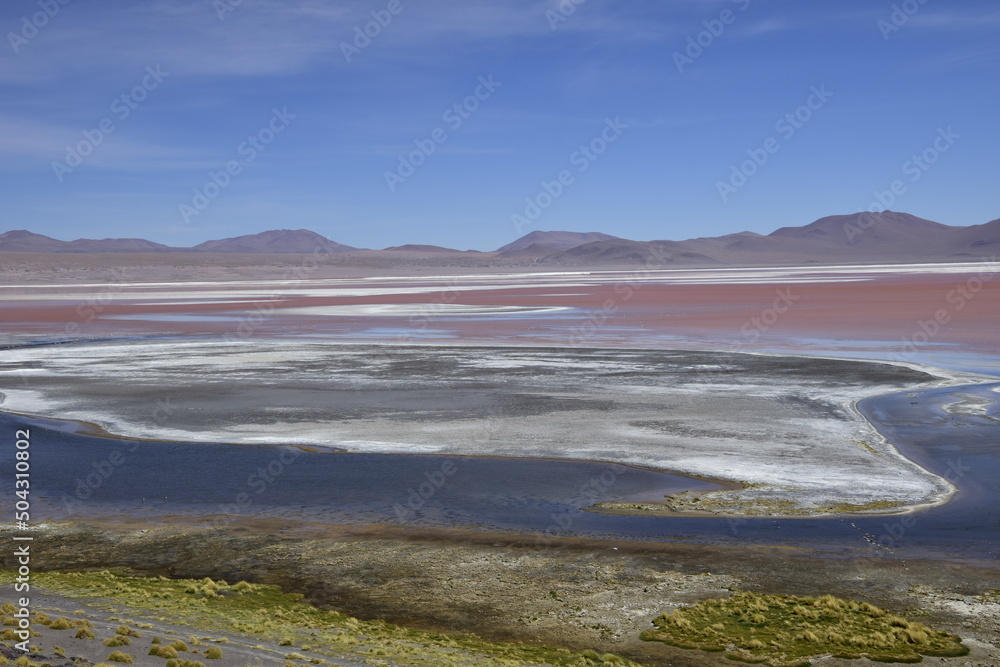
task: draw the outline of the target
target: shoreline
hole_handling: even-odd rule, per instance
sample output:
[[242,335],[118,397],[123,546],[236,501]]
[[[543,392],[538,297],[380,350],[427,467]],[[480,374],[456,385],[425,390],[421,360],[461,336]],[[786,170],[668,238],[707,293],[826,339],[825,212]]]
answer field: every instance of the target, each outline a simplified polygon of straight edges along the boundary
[[[830,511],[825,507],[786,513],[775,509],[760,511],[749,507],[746,511],[685,509],[668,508],[669,503],[682,493],[666,494],[663,500],[633,502],[627,499],[584,508],[588,512],[629,516],[659,516],[705,518],[768,518],[781,519],[850,516],[898,516],[916,513],[946,504],[959,491],[953,484],[917,464],[902,454],[858,408],[858,402],[908,391],[945,388],[965,384],[986,384],[996,379],[986,376],[946,370],[910,362],[893,361],[742,351],[733,354],[784,359],[822,359],[834,362],[852,362],[869,365],[887,365],[903,367],[920,372],[934,379],[917,387],[890,392],[851,397],[850,403],[836,401],[851,412],[856,422],[862,424],[878,438],[877,448],[855,441],[879,457],[888,457],[909,468],[939,490],[926,502],[901,504],[890,508],[873,507],[884,500],[871,500],[868,507],[853,505],[843,511]],[[716,494],[746,490],[761,484],[713,474],[659,466],[641,462],[574,456],[541,455],[535,456],[485,454],[441,451],[405,451],[366,450],[362,447],[352,449],[306,442],[228,442],[221,438],[211,440],[208,444],[218,444],[297,447],[305,451],[340,453],[372,453],[394,455],[471,458],[573,461],[632,467],[686,479],[695,479],[719,485],[719,489],[699,493]],[[2,410],[12,416],[51,422],[56,430],[115,440],[160,443],[202,444],[206,441],[141,437],[113,432],[100,423],[70,418],[63,419],[30,413]],[[432,345],[442,348],[482,347],[475,345]],[[622,348],[595,347],[587,349],[594,351],[617,350]],[[646,505],[635,510],[615,505]],[[67,429],[60,424],[75,424],[83,428]],[[425,343],[400,347],[428,347]],[[550,349],[531,345],[528,349]],[[717,351],[705,350],[710,354]]]

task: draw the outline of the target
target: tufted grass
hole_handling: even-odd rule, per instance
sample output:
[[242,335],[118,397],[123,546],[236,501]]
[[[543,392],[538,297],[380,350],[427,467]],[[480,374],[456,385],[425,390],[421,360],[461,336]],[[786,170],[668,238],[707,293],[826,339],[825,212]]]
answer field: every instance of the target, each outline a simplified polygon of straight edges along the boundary
[[739,592],[727,599],[708,599],[690,607],[663,614],[653,621],[655,628],[642,633],[643,640],[662,642],[676,647],[726,653],[731,660],[774,667],[789,667],[809,664],[809,658],[831,655],[843,659],[865,658],[882,662],[920,662],[923,656],[953,657],[967,655],[969,651],[957,636],[893,614],[868,603],[845,600],[829,595],[818,597],[798,597]]
[[[34,586],[75,598],[100,598],[116,609],[127,608],[129,614],[170,621],[198,632],[234,633],[332,658],[348,657],[360,662],[394,661],[416,666],[438,667],[449,664],[480,667],[515,667],[545,664],[555,667],[642,667],[637,663],[613,654],[584,653],[537,645],[486,641],[474,635],[446,634],[408,629],[381,621],[363,621],[332,610],[320,609],[303,601],[301,595],[284,593],[276,586],[239,582],[231,585],[223,581],[132,577],[102,572],[40,572],[32,574]],[[167,658],[165,667],[206,667],[200,661]],[[177,640],[159,645],[180,652],[189,651],[187,643]],[[0,584],[9,583],[15,575],[8,571],[0,571]],[[308,655],[307,663],[322,664],[324,659]],[[215,660],[213,647],[206,650],[205,658]],[[127,639],[128,635],[116,633],[117,638]]]

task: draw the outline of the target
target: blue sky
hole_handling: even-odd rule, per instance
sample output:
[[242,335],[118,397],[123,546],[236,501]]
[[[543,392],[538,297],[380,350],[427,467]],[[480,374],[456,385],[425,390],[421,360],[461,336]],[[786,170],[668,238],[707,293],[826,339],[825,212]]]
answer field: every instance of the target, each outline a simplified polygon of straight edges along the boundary
[[636,239],[680,239],[749,230],[760,232],[886,204],[896,181],[891,208],[954,225],[979,224],[999,217],[997,87],[1000,59],[1000,7],[990,1],[798,2],[791,0],[478,0],[158,0],[7,0],[0,8],[0,198],[0,230],[24,228],[59,238],[141,237],[176,246],[278,228],[309,228],[340,242],[366,248],[421,242],[486,251],[535,230],[600,231]]

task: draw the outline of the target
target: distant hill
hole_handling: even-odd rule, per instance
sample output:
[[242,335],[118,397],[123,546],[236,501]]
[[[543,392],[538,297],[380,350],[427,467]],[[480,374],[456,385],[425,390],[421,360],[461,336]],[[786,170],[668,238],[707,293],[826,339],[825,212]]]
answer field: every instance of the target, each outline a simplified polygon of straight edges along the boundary
[[533,243],[525,247],[509,249],[504,251],[497,251],[496,258],[504,260],[537,260],[559,251],[552,246],[544,245]]
[[0,252],[55,253],[135,253],[156,252],[279,254],[292,254],[311,253],[317,249],[333,252],[343,252],[357,249],[330,240],[309,230],[276,230],[226,239],[208,241],[191,248],[172,247],[142,239],[79,239],[72,241],[62,241],[23,230],[16,230],[0,234]]
[[959,228],[945,225],[907,214],[887,211],[880,213],[861,213],[850,215],[829,216],[802,227],[786,227],[771,233],[768,238],[799,241],[802,245],[796,250],[812,254],[840,253],[848,249],[855,254],[871,254],[888,257],[924,252]]
[[[904,213],[886,212],[828,216],[806,225],[780,228],[767,235],[747,232],[677,241],[656,241],[642,242],[616,238],[582,244],[557,252],[542,254],[544,248],[534,245],[516,253],[519,259],[533,259],[537,264],[703,266],[726,265],[778,265],[820,263],[888,262],[895,263],[941,261],[988,260],[1000,251],[1000,220],[969,227],[950,226]],[[497,256],[514,258],[515,253],[502,253]],[[514,243],[522,245],[529,237],[523,237]]]
[[955,256],[968,256],[972,258],[985,258],[1000,261],[1000,218],[984,224],[960,228],[947,239],[948,249]]
[[309,254],[318,249],[334,253],[349,253],[344,261],[368,266],[472,267],[576,266],[581,267],[641,266],[650,267],[774,266],[802,264],[905,263],[997,260],[1000,253],[1000,219],[974,226],[951,226],[899,212],[886,211],[828,216],[802,226],[783,227],[765,235],[747,232],[682,240],[635,241],[597,232],[534,231],[492,252],[464,251],[433,245],[409,244],[378,250],[364,250],[337,243],[309,230],[274,230],[232,238],[207,241],[191,248],[176,248],[140,239],[114,239],[62,241],[22,229],[0,234],[0,252],[41,253],[180,253]]
[[328,252],[343,252],[357,250],[355,248],[334,242],[314,232],[304,229],[297,230],[273,230],[255,234],[205,242],[190,249],[195,252],[262,254],[294,254],[311,253],[318,249]]
[[862,213],[824,217],[805,226],[781,228],[765,236],[752,233],[733,234],[720,237],[693,239],[683,242],[690,250],[703,253],[727,264],[817,262],[841,263],[882,261],[893,262],[928,261],[936,259],[947,260],[952,253],[944,252],[948,239],[954,238],[957,232],[966,228],[949,226],[907,214],[886,211],[879,213]]
[[141,239],[79,239],[68,242],[54,239],[24,230],[14,230],[0,235],[0,252],[74,253],[155,252],[171,251],[168,246]]
[[33,233],[26,230],[13,230],[0,235],[0,252],[36,252],[41,253],[58,252],[67,242],[61,241],[45,236]]
[[416,244],[406,244],[399,246],[392,246],[384,249],[387,251],[402,252],[437,253],[459,253],[466,252],[459,250],[432,245]]
[[126,238],[124,239],[103,239],[99,240],[89,239],[79,239],[69,242],[58,252],[83,253],[98,252],[102,253],[113,252],[170,252],[171,248],[165,245],[142,239]]
[[652,268],[658,268],[670,266],[711,266],[720,262],[706,255],[689,250],[683,243],[667,241],[640,242],[621,239],[614,239],[585,244],[543,257],[539,262],[543,264],[587,265],[610,265],[637,264]]
[[618,238],[607,234],[596,232],[585,233],[560,231],[534,231],[496,250],[501,253],[524,250],[533,245],[550,249],[550,252],[556,250],[565,250],[588,243],[613,240]]

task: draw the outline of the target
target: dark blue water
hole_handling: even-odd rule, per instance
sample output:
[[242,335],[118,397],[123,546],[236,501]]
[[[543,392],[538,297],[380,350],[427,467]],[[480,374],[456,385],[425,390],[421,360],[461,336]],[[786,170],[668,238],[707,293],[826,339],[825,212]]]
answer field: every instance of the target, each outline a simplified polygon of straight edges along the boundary
[[[459,527],[512,533],[512,540],[546,545],[547,537],[584,536],[647,541],[678,541],[738,545],[777,544],[800,546],[833,553],[974,560],[995,560],[1000,542],[1000,417],[992,384],[887,395],[863,401],[860,407],[879,430],[909,458],[953,482],[961,490],[947,505],[900,517],[865,518],[743,519],[617,516],[580,511],[598,501],[653,498],[687,489],[714,488],[709,482],[606,463],[529,459],[352,454],[304,451],[293,447],[219,445],[122,441],[67,432],[56,423],[0,414],[0,433],[8,443],[0,455],[4,471],[0,496],[12,507],[15,430],[31,428],[32,522],[78,516],[154,517],[173,515],[212,516],[215,522],[249,516],[332,523],[379,523],[410,526]],[[992,399],[985,415],[950,415],[942,407],[958,392]]]

